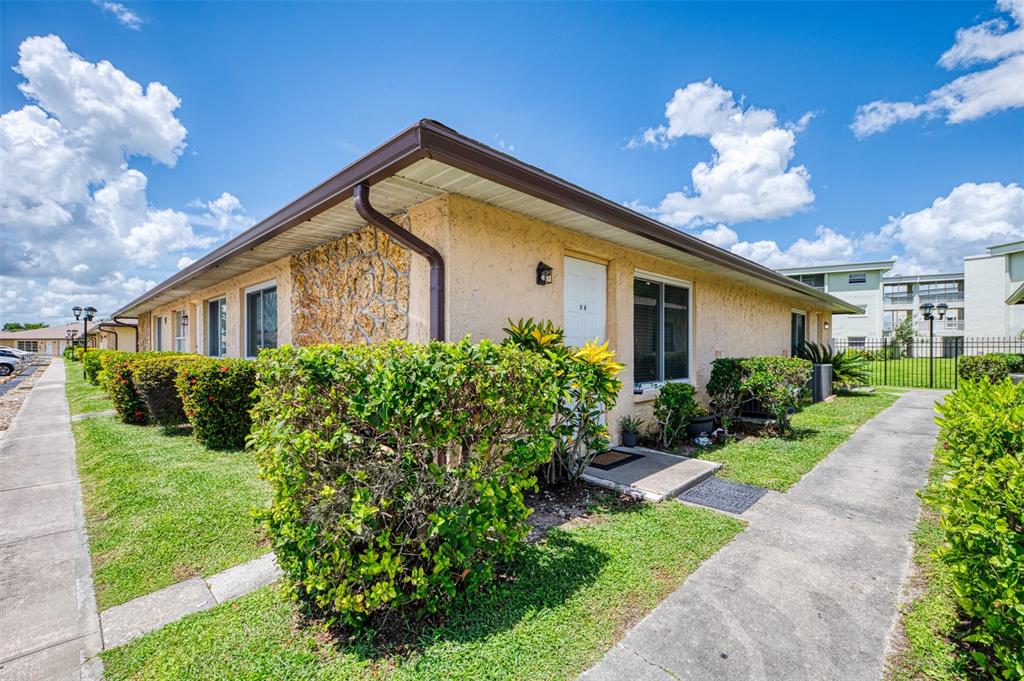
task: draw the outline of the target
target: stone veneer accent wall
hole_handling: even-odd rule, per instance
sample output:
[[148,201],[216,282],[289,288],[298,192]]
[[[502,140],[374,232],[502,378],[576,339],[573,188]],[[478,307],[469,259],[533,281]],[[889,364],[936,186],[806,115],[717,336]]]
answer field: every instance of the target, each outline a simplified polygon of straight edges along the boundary
[[150,351],[152,333],[151,322],[151,313],[144,313],[139,315],[137,319],[138,323],[138,349],[140,352],[145,351]]
[[293,256],[290,263],[292,284],[292,341],[299,346],[327,342],[347,344],[379,342],[390,339],[407,339],[408,328],[410,252],[375,227],[367,227],[360,231]]

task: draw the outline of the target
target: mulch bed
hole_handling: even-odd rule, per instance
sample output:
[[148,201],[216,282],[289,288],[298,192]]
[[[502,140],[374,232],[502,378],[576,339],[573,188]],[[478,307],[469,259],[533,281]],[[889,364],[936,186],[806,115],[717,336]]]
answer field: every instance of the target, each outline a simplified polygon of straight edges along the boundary
[[526,521],[532,527],[526,541],[534,542],[544,537],[550,529],[568,524],[575,525],[588,522],[591,518],[594,510],[601,507],[634,505],[642,502],[633,497],[625,495],[581,481],[550,487],[542,486],[538,492],[526,494],[524,503],[534,511]]

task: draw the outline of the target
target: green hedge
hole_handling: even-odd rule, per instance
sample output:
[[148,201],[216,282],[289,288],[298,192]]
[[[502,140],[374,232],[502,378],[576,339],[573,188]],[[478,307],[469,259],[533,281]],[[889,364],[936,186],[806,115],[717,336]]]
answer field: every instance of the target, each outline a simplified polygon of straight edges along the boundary
[[484,341],[475,346],[467,341],[416,345],[396,341],[374,346],[320,346],[263,351],[257,364],[257,392],[262,398],[254,408],[251,444],[263,478],[272,483],[273,506],[262,515],[291,594],[327,620],[366,630],[396,612],[422,616],[442,610],[458,594],[474,590],[493,578],[495,563],[510,557],[527,532],[523,490],[536,486],[535,471],[551,457],[554,441],[548,427],[561,398],[552,363],[534,351]]
[[806,385],[811,376],[812,362],[801,358],[778,356],[763,356],[747,358],[721,358],[712,362],[712,373],[708,385],[709,395],[714,405],[721,413],[724,423],[728,424],[738,415],[741,405],[748,400],[756,400],[773,417],[775,428],[781,432],[790,432],[790,415],[797,409],[804,398]]
[[242,449],[251,428],[250,412],[255,402],[253,393],[255,386],[255,363],[249,360],[200,358],[180,367],[177,375],[176,386],[186,416],[193,429],[193,434],[198,440],[211,449]]
[[941,524],[948,541],[941,555],[951,567],[959,605],[967,616],[970,630],[965,640],[981,648],[972,652],[976,660],[995,678],[1024,679],[1024,384],[1016,385],[1005,379],[999,382],[965,382],[939,406],[941,431],[950,471],[936,494],[942,514]]
[[135,353],[120,351],[110,351],[99,357],[103,371],[99,374],[102,386],[113,403],[114,408],[123,421],[129,423],[142,424],[147,421],[146,406],[135,387],[132,374],[132,358]]
[[1003,354],[992,353],[983,355],[969,355],[961,357],[958,362],[957,371],[960,379],[967,381],[975,381],[985,379],[991,382],[1000,382],[1009,375],[1009,364],[1007,360],[1007,356]]
[[145,405],[148,418],[157,424],[167,428],[175,427],[184,424],[187,420],[182,401],[176,385],[176,380],[179,370],[197,360],[198,356],[173,353],[135,353],[129,361],[134,388]]
[[102,369],[101,359],[104,354],[111,351],[106,350],[90,349],[82,356],[83,365],[86,377],[89,381],[95,385],[99,385],[99,373]]

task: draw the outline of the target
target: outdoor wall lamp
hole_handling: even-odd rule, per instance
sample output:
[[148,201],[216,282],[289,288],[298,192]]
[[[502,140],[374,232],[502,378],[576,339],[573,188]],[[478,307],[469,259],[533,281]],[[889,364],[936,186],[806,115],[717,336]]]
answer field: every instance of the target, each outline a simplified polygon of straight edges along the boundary
[[183,312],[181,316],[181,323],[184,330],[188,327],[188,314]]
[[553,283],[553,268],[542,261],[540,261],[537,266],[536,271],[536,283],[541,286]]

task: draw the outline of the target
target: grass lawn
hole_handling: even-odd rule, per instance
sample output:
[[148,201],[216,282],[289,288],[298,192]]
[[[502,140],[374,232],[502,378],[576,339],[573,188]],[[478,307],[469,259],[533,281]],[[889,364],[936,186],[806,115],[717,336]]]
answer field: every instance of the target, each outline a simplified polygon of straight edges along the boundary
[[113,404],[102,389],[89,383],[82,375],[82,363],[65,360],[66,390],[71,415],[108,410],[113,408]]
[[750,437],[715,448],[695,453],[697,457],[723,463],[723,469],[718,472],[719,477],[778,490],[784,491],[794,484],[865,422],[893,403],[899,394],[879,391],[872,394],[840,395],[831,402],[818,403],[807,407],[793,416],[794,435],[790,438]]
[[[949,567],[935,557],[935,552],[946,540],[939,523],[939,511],[925,502],[913,538],[914,547],[912,575],[908,578],[907,587],[911,600],[901,608],[901,619],[896,629],[897,635],[896,643],[887,661],[885,681],[963,681],[977,677],[971,674],[971,663],[965,652],[956,644],[955,631],[961,622]],[[929,485],[936,484],[946,471],[940,447],[936,452],[929,475]]]
[[606,509],[570,530],[552,530],[543,543],[527,546],[508,572],[514,579],[501,581],[470,603],[456,608],[444,626],[425,629],[418,644],[403,653],[379,653],[367,647],[333,646],[310,629],[298,627],[293,605],[282,601],[276,587],[269,587],[206,612],[199,613],[103,655],[106,679],[414,679],[572,679],[599,659],[628,628],[676,588],[705,559],[714,553],[742,529],[741,523],[708,510],[671,503]]
[[78,469],[82,482],[96,596],[101,610],[194,576],[209,575],[261,555],[270,549],[259,547],[260,532],[250,514],[251,508],[268,503],[269,495],[263,483],[257,479],[255,463],[247,452],[214,452],[207,449],[188,436],[166,436],[159,428],[128,425],[108,416],[88,419],[72,424],[77,445]]
[[[868,362],[868,366],[872,373],[870,381],[871,385],[884,385],[911,388],[929,388],[929,359],[925,357],[890,359],[885,361],[879,360]],[[935,357],[932,369],[932,380],[934,389],[954,389],[955,385],[957,360],[950,358]],[[938,347],[936,352],[940,352],[942,348]]]

